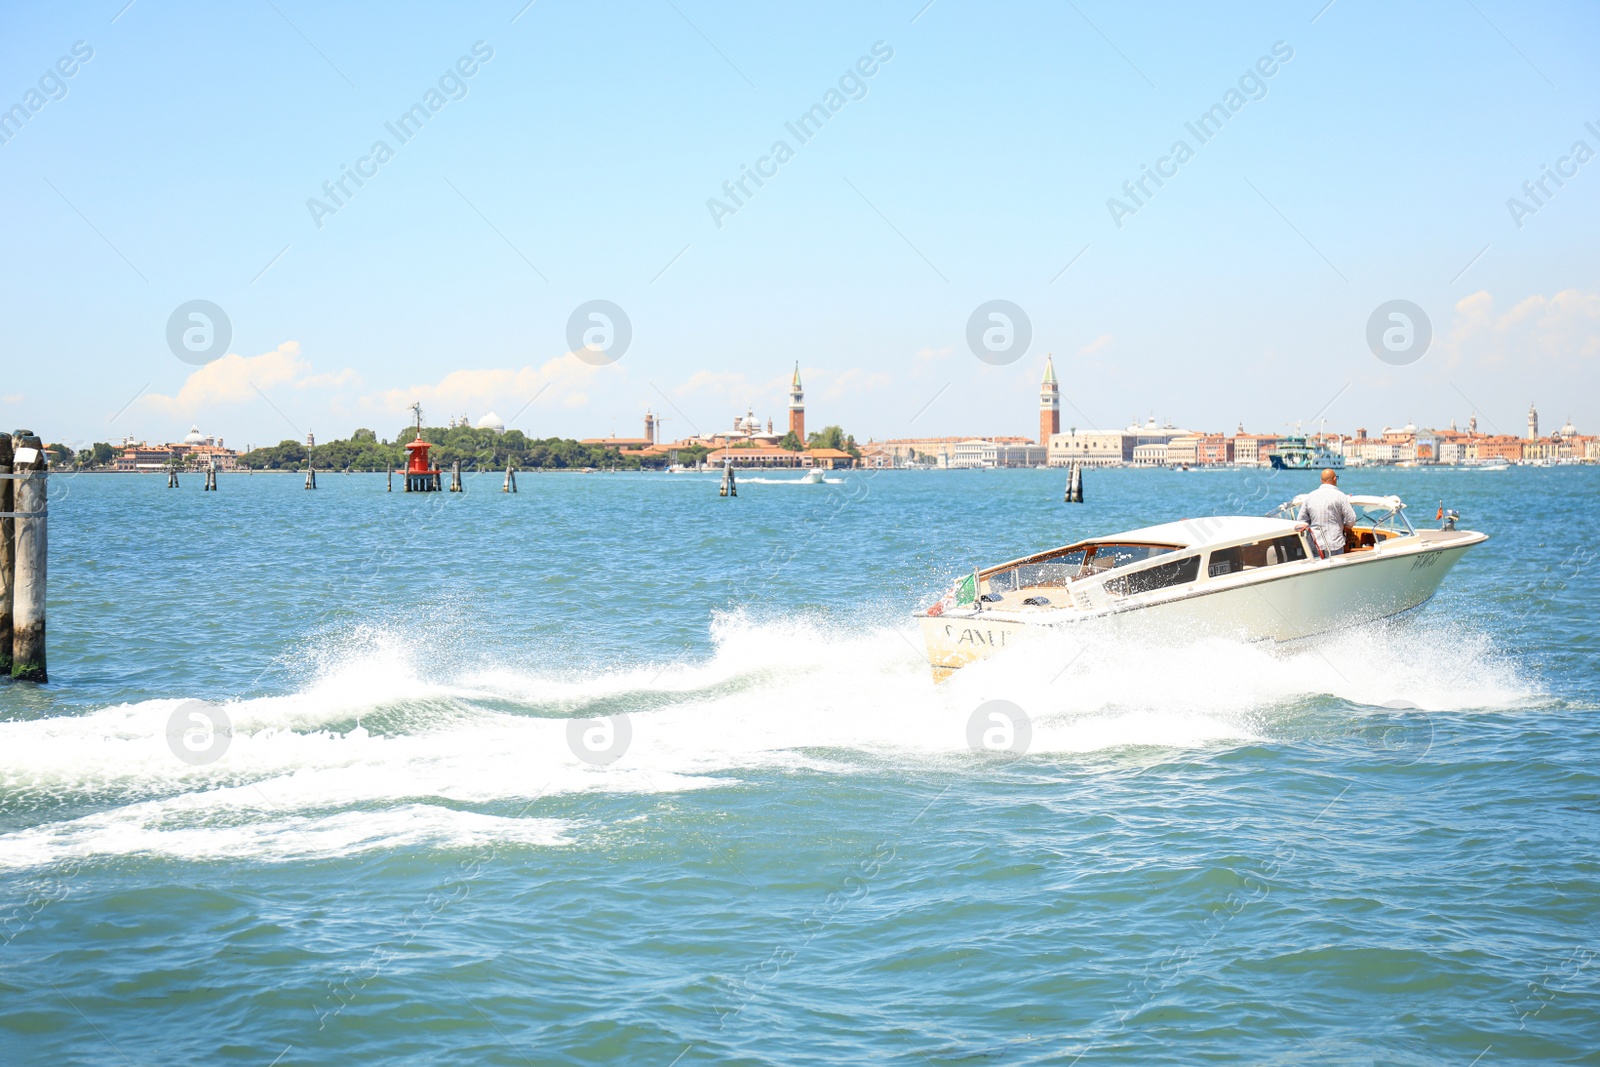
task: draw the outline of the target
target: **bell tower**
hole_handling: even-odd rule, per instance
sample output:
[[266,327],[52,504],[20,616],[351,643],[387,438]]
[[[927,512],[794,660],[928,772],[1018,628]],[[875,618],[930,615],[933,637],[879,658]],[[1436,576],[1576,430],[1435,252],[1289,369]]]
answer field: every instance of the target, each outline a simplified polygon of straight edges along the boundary
[[1059,387],[1053,367],[1053,358],[1047,354],[1047,360],[1040,388],[1040,421],[1039,444],[1048,447],[1050,436],[1060,432],[1060,402]]
[[788,431],[794,433],[804,448],[806,442],[804,396],[797,361],[790,390]]
[[656,432],[656,419],[651,410],[647,408],[647,410],[644,421],[644,436],[647,442],[652,445],[657,443]]
[[1538,415],[1534,406],[1530,402],[1530,407],[1527,419],[1527,436],[1529,440],[1534,440],[1538,439]]

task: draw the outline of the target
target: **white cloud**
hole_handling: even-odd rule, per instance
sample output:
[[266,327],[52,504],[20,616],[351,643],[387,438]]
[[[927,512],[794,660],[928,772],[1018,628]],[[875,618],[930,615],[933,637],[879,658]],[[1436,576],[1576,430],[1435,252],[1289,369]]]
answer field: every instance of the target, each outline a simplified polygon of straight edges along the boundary
[[425,416],[439,421],[448,413],[478,415],[490,410],[518,412],[537,398],[540,404],[558,402],[571,408],[588,404],[588,397],[581,389],[602,369],[569,354],[548,361],[539,367],[467,369],[452,371],[436,382],[385,390],[362,398],[363,408],[394,414],[404,413],[413,403],[421,402]]
[[1114,335],[1102,334],[1078,350],[1078,356],[1087,356],[1103,350],[1114,342]]
[[1529,296],[1502,313],[1496,313],[1494,297],[1485,290],[1470,294],[1455,305],[1455,319],[1448,334],[1442,341],[1451,366],[1467,363],[1487,367],[1513,366],[1526,367],[1536,364],[1571,364],[1593,360],[1600,355],[1600,295],[1569,288],[1548,297],[1540,294]]
[[298,389],[317,388],[337,388],[347,385],[359,385],[362,381],[361,377],[353,368],[346,368],[336,373],[314,375],[292,382],[293,386]]
[[892,378],[886,373],[870,373],[859,368],[852,368],[830,379],[823,392],[824,399],[839,399],[849,395],[858,395],[892,384]]
[[257,389],[265,390],[282,385],[303,388],[336,387],[357,379],[354,370],[346,369],[334,374],[311,375],[311,364],[302,357],[299,342],[287,341],[271,351],[250,358],[230,353],[193,371],[173,397],[153,392],[140,398],[139,404],[169,415],[191,415],[206,405],[249,401],[257,398]]
[[788,389],[788,378],[782,377],[770,380],[764,383],[754,383],[743,373],[718,373],[702,370],[696,372],[685,382],[674,388],[674,396],[689,396],[703,393],[727,399],[737,404],[754,403],[759,396]]
[[910,377],[919,378],[937,364],[949,360],[953,354],[954,349],[951,345],[938,348],[926,347],[917,350],[914,354]]

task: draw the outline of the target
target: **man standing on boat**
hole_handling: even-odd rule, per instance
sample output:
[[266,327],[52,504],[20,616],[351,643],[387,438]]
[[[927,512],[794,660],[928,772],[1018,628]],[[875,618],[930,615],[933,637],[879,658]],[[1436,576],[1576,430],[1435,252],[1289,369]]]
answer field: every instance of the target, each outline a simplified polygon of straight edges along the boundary
[[1352,528],[1356,520],[1356,515],[1348,497],[1337,488],[1338,476],[1334,469],[1324,469],[1321,473],[1321,486],[1305,497],[1298,519],[1310,524],[1316,542],[1328,556],[1344,553],[1346,545],[1346,530]]

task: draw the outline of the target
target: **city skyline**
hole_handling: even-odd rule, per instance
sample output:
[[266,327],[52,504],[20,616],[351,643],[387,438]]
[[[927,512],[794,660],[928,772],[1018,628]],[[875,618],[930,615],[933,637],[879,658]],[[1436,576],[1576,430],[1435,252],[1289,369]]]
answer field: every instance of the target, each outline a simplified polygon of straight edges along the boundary
[[[731,407],[782,411],[789,366],[798,361],[828,421],[884,436],[993,431],[972,419],[1036,385],[1038,360],[1054,352],[1066,420],[1106,428],[1149,409],[1202,426],[1276,429],[1323,415],[1350,427],[1399,417],[1441,424],[1475,409],[1487,424],[1515,433],[1529,399],[1569,396],[1579,426],[1600,422],[1600,273],[1586,244],[1600,209],[1593,16],[1570,3],[1537,10],[1433,4],[1394,13],[1322,4],[1164,11],[1161,34],[1115,8],[970,10],[947,3],[725,13],[709,6],[636,5],[620,20],[560,7],[481,4],[391,18],[291,7],[224,14],[191,4],[19,12],[0,50],[0,185],[14,209],[0,298],[12,348],[0,392],[0,418],[82,442],[198,422],[254,442],[299,437],[308,426],[389,426],[414,399],[441,410],[497,411],[527,433],[576,437],[633,422],[648,404],[688,427],[714,427]],[[1383,360],[1368,349],[1371,317],[1395,300],[1414,304],[1430,342],[1414,361]],[[988,360],[973,343],[972,316],[997,300],[1019,309],[1020,361]],[[572,354],[596,328],[617,344],[602,361]],[[1396,61],[1391,41],[1431,41]],[[195,301],[221,312],[218,321],[192,319]],[[596,87],[594,48],[608,73]]]
[[[1298,433],[1354,437],[1359,433],[1378,435],[1407,427],[1424,432],[1468,432],[1469,422],[1475,432],[1520,437],[1539,437],[1535,402],[1528,407],[1526,428],[1503,429],[1477,425],[1481,414],[1474,409],[1463,416],[1453,414],[1441,422],[1418,421],[1406,416],[1405,421],[1382,421],[1372,426],[1346,426],[1323,417],[1311,426],[1300,420],[1284,420],[1280,427],[1258,420],[1239,419],[1233,427],[1209,427],[1188,419],[1150,410],[1141,418],[1136,412],[1126,424],[1088,425],[1061,418],[1061,393],[1053,372],[1052,357],[1046,356],[1042,380],[1036,387],[1038,431],[1034,436],[1004,432],[1015,427],[980,427],[956,434],[896,435],[875,433],[870,429],[841,424],[829,418],[813,422],[814,427],[838,425],[861,441],[946,437],[969,439],[1027,439],[1041,444],[1051,432],[1107,433],[1138,430],[1156,426],[1212,435],[1281,436]],[[585,441],[631,440],[671,441],[715,436],[725,430],[726,418],[707,424],[705,431],[667,434],[662,429],[669,418],[646,402],[636,418],[647,428],[642,439],[611,426],[603,433],[586,432],[572,435],[542,434],[519,426],[527,437],[566,436]],[[801,441],[807,436],[802,367],[797,364],[785,390],[785,404],[778,410],[786,420],[784,430],[798,430]],[[487,423],[498,429],[511,429],[494,409],[476,412],[449,413],[441,420],[424,412],[425,425],[447,427],[471,425],[481,428]],[[107,441],[115,445],[163,440],[162,436],[129,432]],[[322,436],[326,439],[347,438],[359,429],[374,429],[381,439],[387,439],[388,429],[361,424]],[[213,438],[219,444],[228,437],[191,420],[189,434]],[[735,424],[753,415],[757,424],[763,419],[754,402],[745,404],[745,416],[733,409]],[[239,451],[298,439],[289,437],[250,443]],[[1573,417],[1568,413],[1552,424],[1568,428],[1576,426]],[[764,422],[775,427],[777,416],[767,410]],[[184,435],[173,435],[164,440],[181,441]],[[316,433],[314,426],[304,434]]]
[[[1325,417],[1318,426],[1247,430],[1242,419],[1232,431],[1209,429],[1157,418],[1153,411],[1142,423],[1136,414],[1125,427],[1063,426],[1059,385],[1051,357],[1047,354],[1037,390],[1038,433],[1034,438],[981,431],[934,437],[881,437],[867,433],[859,443],[908,444],[923,441],[951,444],[1002,443],[1016,454],[1000,465],[1066,464],[1084,457],[1067,455],[1066,438],[1136,438],[1139,444],[1158,448],[1160,457],[1137,448],[1122,457],[1137,466],[1163,465],[1168,440],[1194,438],[1213,442],[1219,461],[1235,463],[1233,441],[1240,441],[1239,464],[1264,463],[1273,446],[1286,437],[1302,435],[1345,452],[1346,440],[1358,450],[1364,442],[1386,441],[1394,448],[1392,459],[1415,461],[1424,438],[1422,458],[1436,463],[1442,459],[1435,450],[1448,440],[1473,438],[1578,442],[1578,455],[1593,460],[1586,450],[1593,435],[1582,435],[1569,416],[1559,428],[1542,432],[1537,407],[1530,403],[1522,435],[1480,427],[1476,410],[1463,421],[1452,416],[1447,425],[1407,423],[1328,429]],[[805,448],[807,442],[805,393],[800,365],[796,363],[788,388],[784,431],[769,413],[764,426],[750,404],[743,415],[734,414],[732,432],[725,427],[675,436],[663,432],[667,418],[647,406],[642,417],[644,434],[638,437],[612,432],[574,440],[632,451],[698,443],[724,448],[735,439],[749,446],[776,449],[787,434]],[[419,426],[468,427],[504,432],[509,427],[493,410],[474,420],[470,412],[448,415],[443,425],[427,416],[418,403],[411,409]],[[171,442],[171,447],[200,445],[223,452],[224,437],[203,433],[195,423],[181,442]],[[150,438],[125,437],[116,445],[131,452],[137,443],[141,461],[152,459]],[[258,447],[248,442],[242,449],[226,450],[229,457]],[[309,449],[315,445],[314,431],[307,431],[303,444]],[[1071,448],[1098,447],[1074,439]],[[1108,454],[1097,456],[1098,461],[1121,462]],[[349,436],[374,431],[359,426]],[[294,444],[294,439],[282,439],[276,444]],[[395,444],[412,431],[398,435]]]

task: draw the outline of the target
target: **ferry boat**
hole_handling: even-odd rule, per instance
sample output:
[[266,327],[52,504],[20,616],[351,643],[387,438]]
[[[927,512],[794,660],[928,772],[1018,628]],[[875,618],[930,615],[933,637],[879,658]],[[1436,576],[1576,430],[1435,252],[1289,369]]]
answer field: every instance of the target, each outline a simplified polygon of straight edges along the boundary
[[963,667],[1043,633],[1097,619],[1118,619],[1161,635],[1224,634],[1252,641],[1287,642],[1396,615],[1428,602],[1448,572],[1469,549],[1489,539],[1484,533],[1457,529],[1451,512],[1440,529],[1413,529],[1398,496],[1350,496],[1357,518],[1345,552],[1330,556],[1321,551],[1308,525],[1296,519],[1305,498],[1302,494],[1265,516],[1222,516],[1182,520],[1073,543],[967,574],[938,602],[917,613],[935,680],[943,681]]
[[1324,448],[1313,448],[1303,435],[1293,435],[1282,438],[1268,458],[1272,468],[1281,470],[1342,469],[1345,465],[1343,457]]

